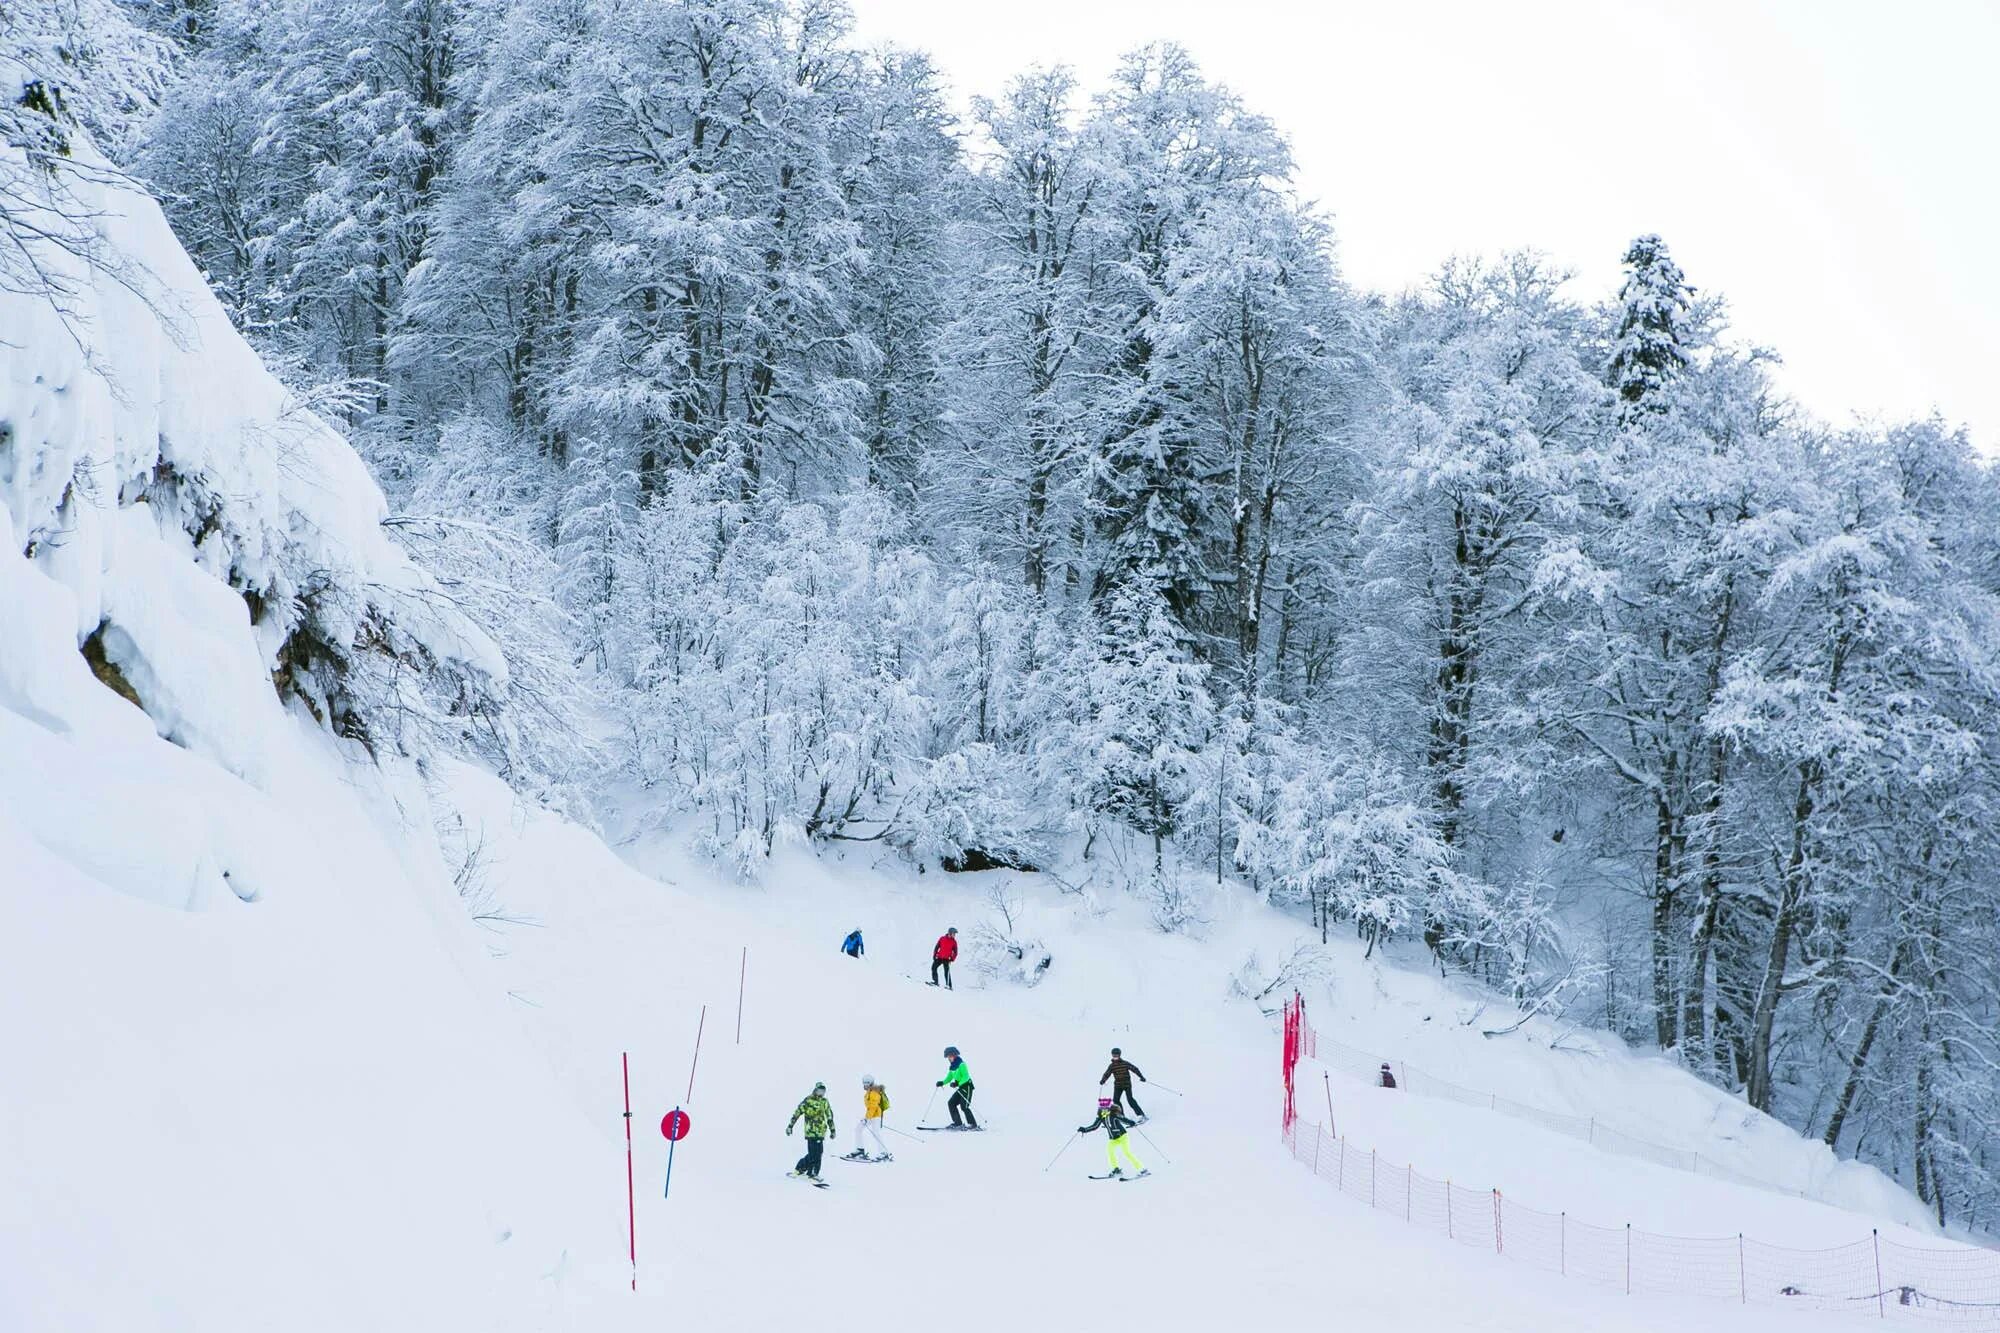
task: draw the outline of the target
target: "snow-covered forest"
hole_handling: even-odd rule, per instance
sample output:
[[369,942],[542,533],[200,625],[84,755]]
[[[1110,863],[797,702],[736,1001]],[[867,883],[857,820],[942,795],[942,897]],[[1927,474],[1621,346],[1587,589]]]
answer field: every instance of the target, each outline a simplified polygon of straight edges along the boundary
[[[1200,933],[1204,885],[1237,876],[1332,931],[1409,945],[1538,1011],[1613,1030],[1907,1183],[1944,1220],[2000,1220],[2000,824],[2000,488],[1963,433],[1936,419],[1834,429],[1788,404],[1769,377],[1774,353],[1731,336],[1726,305],[1655,236],[1622,238],[1625,282],[1598,302],[1532,253],[1457,262],[1411,293],[1368,293],[1342,281],[1334,221],[1293,189],[1284,133],[1172,46],[1139,46],[1095,96],[1060,66],[1026,71],[960,120],[923,55],[858,46],[839,0],[11,0],[4,48],[19,65],[0,116],[0,284],[46,290],[48,246],[93,263],[91,232],[62,202],[97,160],[71,143],[80,131],[153,192],[238,327],[300,400],[345,429],[390,497],[389,533],[507,660],[411,648],[388,611],[344,607],[338,571],[286,570],[296,668],[276,682],[367,743],[474,752],[526,794],[588,820],[597,793],[627,783],[746,878],[784,841],[873,840],[929,867],[1074,865],[1147,900],[1162,930]],[[191,535],[234,522],[228,500],[181,489]],[[14,519],[29,549],[60,528],[68,494],[53,483],[47,516]],[[1602,170],[1666,172],[1641,156]]]

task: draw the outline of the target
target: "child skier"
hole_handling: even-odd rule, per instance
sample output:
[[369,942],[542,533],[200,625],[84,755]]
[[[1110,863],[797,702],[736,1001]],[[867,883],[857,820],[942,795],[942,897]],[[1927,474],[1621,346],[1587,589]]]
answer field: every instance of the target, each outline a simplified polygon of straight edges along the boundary
[[[947,1075],[936,1083],[938,1087],[952,1086],[954,1090],[948,1102],[948,1108],[952,1121],[950,1128],[958,1130],[976,1130],[980,1128],[970,1106],[974,1086],[967,1066],[955,1046],[949,1046],[943,1051],[948,1063]],[[961,1122],[961,1110],[964,1116]]]
[[[889,1105],[886,1089],[870,1075],[863,1078],[862,1085],[864,1092],[864,1116],[856,1123],[856,1140],[854,1152],[844,1155],[844,1160],[884,1162],[891,1159],[880,1129],[881,1120]],[[877,1152],[873,1158],[867,1154],[864,1133],[873,1137]]]
[[835,1128],[831,1107],[825,1095],[825,1083],[815,1083],[811,1093],[799,1103],[786,1127],[787,1137],[802,1118],[805,1124],[806,1154],[798,1160],[790,1175],[805,1176],[817,1182],[820,1174],[824,1141],[833,1135]]
[[1091,1133],[1102,1127],[1107,1134],[1108,1179],[1124,1175],[1117,1160],[1121,1151],[1127,1164],[1134,1169],[1133,1179],[1148,1175],[1148,1171],[1133,1153],[1125,1138],[1132,1125],[1117,1108],[1112,1098],[1099,1097],[1097,1115],[1092,1123],[1077,1130],[1079,1134]]

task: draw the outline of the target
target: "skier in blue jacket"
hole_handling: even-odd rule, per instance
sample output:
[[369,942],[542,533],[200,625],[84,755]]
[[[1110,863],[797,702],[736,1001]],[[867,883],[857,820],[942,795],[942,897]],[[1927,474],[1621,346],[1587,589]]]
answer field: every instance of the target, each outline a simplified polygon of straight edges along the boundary
[[844,940],[840,950],[847,956],[854,958],[861,958],[865,952],[861,928],[856,927]]

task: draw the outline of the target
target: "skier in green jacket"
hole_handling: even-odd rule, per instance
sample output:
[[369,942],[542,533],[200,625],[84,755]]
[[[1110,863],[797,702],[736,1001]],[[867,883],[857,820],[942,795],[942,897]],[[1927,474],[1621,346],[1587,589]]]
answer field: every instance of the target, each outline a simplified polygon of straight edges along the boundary
[[834,1134],[835,1128],[832,1109],[826,1095],[825,1083],[815,1083],[811,1093],[799,1103],[786,1127],[786,1135],[790,1136],[798,1122],[803,1118],[805,1126],[806,1154],[798,1160],[790,1174],[819,1180],[824,1141]]
[[947,1076],[937,1082],[938,1087],[952,1086],[953,1090],[947,1106],[952,1120],[951,1130],[976,1130],[980,1128],[971,1110],[971,1100],[974,1088],[968,1068],[955,1045],[944,1049],[944,1056],[948,1062]]

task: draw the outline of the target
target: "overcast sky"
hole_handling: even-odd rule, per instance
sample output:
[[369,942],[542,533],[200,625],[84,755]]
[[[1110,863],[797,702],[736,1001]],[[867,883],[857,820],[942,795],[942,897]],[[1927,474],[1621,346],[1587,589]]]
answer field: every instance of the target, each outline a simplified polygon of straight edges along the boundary
[[1579,298],[1615,291],[1623,244],[1642,231],[1661,232],[1694,285],[1728,296],[1737,335],[1779,350],[1785,387],[1817,414],[1843,424],[1856,413],[1895,417],[1939,409],[1989,454],[2000,453],[2000,63],[2000,0],[1675,0],[1374,1],[1182,0],[853,0],[860,37],[929,50],[963,103],[1034,63],[1070,65],[1094,92],[1125,50],[1151,39],[1175,40],[1291,138],[1301,190],[1334,214],[1343,269],[1359,285],[1395,290],[1419,281],[1448,256],[1534,246],[1577,273]]

